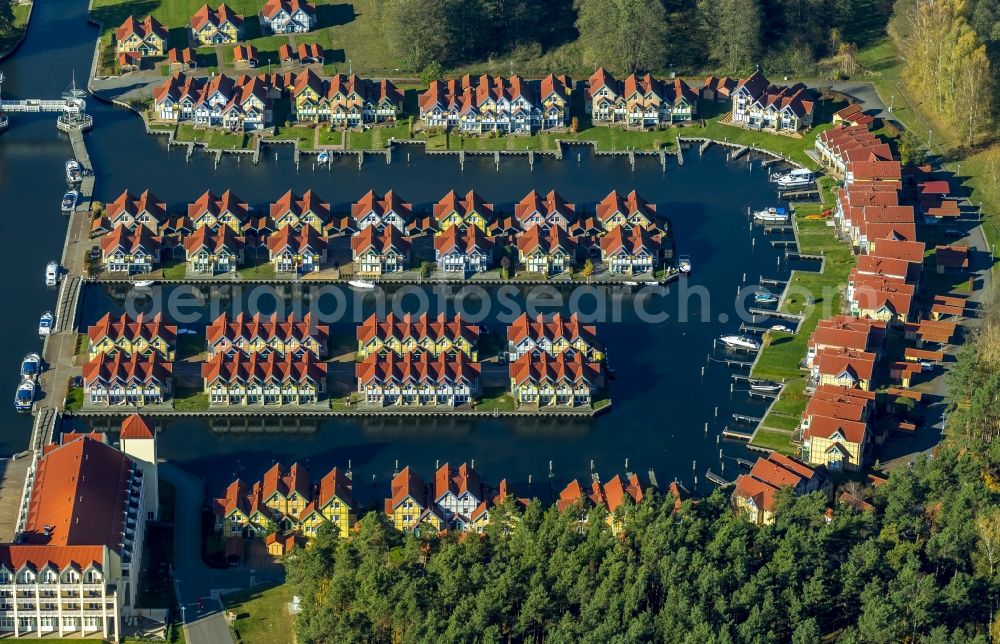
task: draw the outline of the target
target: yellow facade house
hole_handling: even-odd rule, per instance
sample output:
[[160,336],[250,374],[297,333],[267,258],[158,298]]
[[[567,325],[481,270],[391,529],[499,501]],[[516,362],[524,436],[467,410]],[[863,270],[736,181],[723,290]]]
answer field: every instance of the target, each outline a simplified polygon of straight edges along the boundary
[[113,319],[108,312],[94,325],[88,328],[88,359],[92,360],[102,354],[114,355],[121,352],[128,356],[135,354],[146,356],[156,353],[168,361],[174,361],[177,332],[177,326],[164,324],[161,314],[148,318],[141,313],[134,321],[125,314]]
[[352,495],[352,482],[350,472],[346,473],[334,468],[321,481],[316,506],[326,520],[336,527],[340,537],[345,538],[350,534],[356,522],[356,505]]
[[164,56],[166,50],[167,30],[155,19],[150,14],[140,21],[131,15],[115,31],[115,52],[119,54],[124,53],[136,53],[142,56]]
[[459,314],[450,319],[441,314],[432,320],[426,313],[415,319],[408,315],[400,317],[390,313],[381,321],[373,313],[357,330],[358,347],[357,358],[360,362],[374,353],[391,352],[400,357],[419,351],[437,357],[441,354],[465,354],[473,363],[478,360],[477,344],[479,333],[478,326],[466,323]]
[[243,23],[243,18],[224,3],[216,9],[211,9],[206,3],[190,18],[191,37],[201,46],[209,46],[229,44],[234,44],[242,39]]
[[438,223],[439,233],[451,227],[458,227],[463,230],[472,227],[478,228],[489,236],[492,232],[492,227],[494,220],[494,213],[493,204],[485,202],[475,191],[470,191],[464,196],[459,196],[453,189],[433,206],[434,219]]

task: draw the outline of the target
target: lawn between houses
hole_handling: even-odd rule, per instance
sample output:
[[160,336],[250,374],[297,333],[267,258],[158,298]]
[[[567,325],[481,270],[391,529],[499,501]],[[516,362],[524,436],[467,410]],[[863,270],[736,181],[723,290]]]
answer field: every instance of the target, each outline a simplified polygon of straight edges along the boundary
[[824,203],[799,204],[796,208],[795,222],[797,229],[800,253],[822,255],[825,259],[822,272],[793,271],[789,283],[790,289],[794,289],[782,303],[780,311],[805,316],[795,334],[768,331],[765,342],[751,375],[756,378],[786,382],[785,387],[756,432],[752,444],[789,453],[795,452],[791,442],[792,432],[798,425],[809,398],[805,393],[807,375],[799,366],[807,351],[808,340],[820,320],[841,312],[843,301],[843,290],[855,261],[851,248],[837,238],[833,228],[827,225],[827,220],[814,218],[830,203],[826,197],[833,192],[828,181],[823,191]]

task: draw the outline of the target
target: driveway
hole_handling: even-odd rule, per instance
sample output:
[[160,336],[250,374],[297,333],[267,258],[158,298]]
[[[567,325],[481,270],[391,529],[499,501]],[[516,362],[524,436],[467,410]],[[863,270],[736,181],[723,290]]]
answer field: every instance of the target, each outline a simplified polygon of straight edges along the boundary
[[159,465],[159,477],[175,486],[176,503],[174,529],[174,589],[181,609],[185,640],[191,644],[221,644],[232,642],[232,637],[225,619],[221,596],[228,592],[248,589],[255,585],[281,583],[283,579],[283,570],[278,567],[255,569],[243,567],[224,569],[210,568],[201,558],[201,511],[204,501],[204,481],[186,472],[172,463],[166,462]]

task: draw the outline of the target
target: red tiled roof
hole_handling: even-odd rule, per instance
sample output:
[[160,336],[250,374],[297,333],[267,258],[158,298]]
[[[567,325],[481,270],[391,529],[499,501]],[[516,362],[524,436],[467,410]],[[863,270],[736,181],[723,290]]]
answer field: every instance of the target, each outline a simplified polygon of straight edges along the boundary
[[533,226],[526,231],[521,233],[517,237],[517,247],[523,254],[528,254],[539,248],[547,255],[555,253],[558,249],[562,251],[570,256],[575,252],[577,245],[575,239],[571,238],[561,227],[555,226],[543,230],[541,226]]
[[355,502],[353,498],[353,484],[351,478],[346,474],[335,467],[321,479],[317,501],[317,507],[321,509],[324,508],[335,498],[339,499],[351,508],[355,510]]
[[[249,210],[249,204],[242,201],[230,190],[226,190],[219,198],[210,191],[206,191],[194,202],[188,205],[188,217],[192,222],[196,221],[206,214],[211,214],[217,218],[222,214],[228,211],[240,222],[246,221]],[[221,75],[216,77],[213,81],[223,78],[229,78]]]
[[118,380],[125,384],[154,382],[165,383],[172,373],[172,363],[164,361],[158,353],[153,353],[146,357],[136,353],[129,357],[120,352],[112,356],[101,354],[83,366],[83,375],[85,382],[88,387],[100,381],[107,383]]
[[881,240],[876,246],[875,252],[871,254],[881,257],[903,259],[910,262],[918,263],[922,263],[924,258],[925,246],[924,242],[910,241]]
[[436,221],[440,222],[447,216],[454,212],[459,214],[463,218],[473,212],[478,213],[488,224],[494,221],[493,204],[485,202],[482,197],[472,189],[465,196],[460,196],[452,189],[433,206],[433,215]]
[[372,247],[381,255],[394,248],[399,254],[406,255],[410,248],[410,239],[406,237],[394,226],[389,225],[380,231],[373,226],[369,226],[354,234],[351,239],[351,247],[356,257]]
[[643,250],[654,257],[659,251],[661,247],[659,239],[650,234],[646,229],[638,226],[634,227],[627,231],[621,226],[616,226],[600,239],[601,250],[607,255],[611,255],[623,250],[633,256]]
[[[24,543],[35,545],[64,546],[105,546],[114,551],[120,551],[122,547],[125,515],[130,494],[130,480],[133,464],[127,456],[105,443],[83,434],[78,438],[47,451],[39,460],[36,468],[25,526],[22,534]],[[95,555],[92,560],[102,561],[100,555]]]
[[157,337],[161,338],[169,345],[174,345],[177,335],[177,326],[163,323],[162,314],[158,313],[151,318],[147,317],[145,313],[139,313],[138,317],[134,320],[124,313],[117,318],[112,318],[110,313],[106,313],[97,323],[88,328],[88,337],[91,342],[99,342],[102,338],[107,337],[116,340],[123,338],[131,340],[141,338],[148,342]]
[[634,189],[625,198],[616,190],[612,190],[596,207],[596,215],[603,223],[616,213],[622,213],[630,222],[634,214],[640,214],[652,222],[656,222],[656,205],[646,202]]
[[238,236],[228,225],[222,225],[213,230],[208,226],[202,226],[183,238],[183,245],[188,254],[193,254],[204,248],[214,253],[226,250],[235,255],[244,247],[245,242],[244,237]]
[[450,226],[444,231],[434,237],[434,246],[437,251],[443,254],[454,252],[467,254],[477,249],[486,254],[490,254],[494,246],[494,239],[485,235],[477,226],[470,226],[464,230],[457,226]]
[[543,351],[539,356],[535,356],[531,353],[526,353],[510,365],[509,370],[512,381],[518,385],[528,381],[539,383],[547,380],[556,383],[576,383],[582,381],[594,386],[601,370],[600,364],[586,360],[580,351],[575,353],[570,359],[565,352],[553,357]]
[[462,463],[457,469],[446,463],[435,472],[434,498],[437,503],[450,492],[458,498],[468,492],[478,499],[482,497],[482,486],[479,475],[473,468],[466,463]]
[[153,439],[154,435],[153,431],[144,418],[138,413],[133,413],[124,419],[121,424],[120,431],[120,439]]
[[242,352],[238,352],[231,357],[219,352],[202,365],[202,376],[209,384],[219,380],[226,382],[245,382],[256,380],[267,382],[296,382],[301,383],[310,380],[318,384],[326,377],[327,363],[319,362],[311,352],[307,352],[298,357],[288,354],[280,356],[275,352],[269,353],[266,357],[257,352],[246,356]]
[[196,55],[193,49],[189,47],[183,48],[172,48],[168,50],[168,59],[170,63],[177,64],[188,64],[196,60]]
[[444,313],[440,313],[435,320],[424,313],[415,319],[407,313],[400,318],[390,311],[382,321],[374,312],[357,329],[357,338],[360,343],[366,344],[376,337],[384,342],[390,338],[395,338],[401,341],[411,337],[418,343],[425,339],[432,339],[435,343],[442,338],[446,338],[453,342],[460,338],[464,338],[473,346],[477,343],[480,332],[479,326],[464,321],[458,312],[450,321]]
[[162,238],[154,235],[146,226],[137,226],[133,231],[119,223],[109,234],[102,237],[99,243],[105,257],[112,254],[119,249],[126,253],[132,253],[142,250],[154,258],[158,258]]
[[322,348],[326,344],[329,334],[329,325],[314,324],[311,313],[307,313],[299,320],[292,312],[283,320],[279,319],[276,314],[266,316],[259,313],[250,316],[242,312],[232,317],[225,311],[206,328],[206,340],[209,345],[214,345],[225,338],[231,346],[239,338],[244,338],[248,341],[258,337],[270,346],[271,340],[277,338],[286,342],[295,339],[301,342],[312,336]]
[[315,15],[315,7],[306,0],[267,0],[263,7],[261,12],[264,17],[269,20],[274,18],[281,10],[284,10],[290,15],[299,10],[311,15]]
[[576,220],[575,205],[568,203],[557,193],[553,189],[543,198],[537,191],[533,190],[514,206],[514,217],[523,225],[526,219],[534,213],[539,213],[544,220],[554,213],[559,213],[570,223]]
[[289,226],[282,227],[276,232],[267,237],[267,246],[272,254],[278,254],[285,250],[298,254],[309,250],[319,255],[326,249],[328,241],[326,237],[321,235],[311,225],[305,225],[296,230]]
[[412,204],[404,201],[395,191],[390,190],[380,197],[372,190],[371,190],[352,205],[351,216],[356,221],[360,221],[367,213],[374,212],[381,218],[389,212],[393,212],[401,217],[407,223],[412,217]]
[[138,21],[134,15],[129,15],[122,24],[115,31],[115,37],[117,41],[123,41],[133,34],[135,34],[144,40],[150,34],[155,34],[165,41],[167,38],[167,31],[152,15],[147,15],[142,21]]
[[809,426],[804,432],[804,438],[811,438],[816,437],[830,439],[839,432],[846,442],[860,444],[864,442],[867,429],[867,423],[840,419],[826,416],[813,415]]
[[523,313],[508,326],[507,333],[508,341],[516,345],[525,338],[530,337],[537,341],[544,338],[554,341],[560,338],[565,338],[570,342],[574,342],[578,339],[583,339],[588,346],[595,347],[602,347],[596,336],[596,326],[581,324],[577,313],[572,314],[566,319],[561,313],[557,313],[547,319],[541,313],[534,319],[530,318],[527,313]]
[[412,498],[420,507],[426,507],[427,503],[424,482],[407,466],[393,477],[391,484],[391,497],[385,500],[386,513],[391,515],[393,510],[408,497]]
[[196,30],[200,30],[207,22],[219,26],[228,21],[238,28],[242,26],[243,22],[243,18],[224,3],[216,9],[212,9],[206,4],[197,10],[190,20],[190,25]]
[[400,357],[391,352],[384,358],[376,353],[371,354],[362,362],[356,364],[356,375],[361,385],[373,382],[383,383],[393,381],[403,383],[411,379],[414,383],[430,382],[435,383],[466,381],[472,383],[479,378],[481,370],[479,362],[470,362],[463,352],[452,357],[442,352],[436,358],[427,353],[423,353],[418,356],[410,352]]
[[846,371],[850,373],[856,378],[864,380],[871,380],[874,370],[875,354],[867,352],[857,351],[847,349],[825,348],[818,351],[813,363],[817,367],[820,374],[836,376]]

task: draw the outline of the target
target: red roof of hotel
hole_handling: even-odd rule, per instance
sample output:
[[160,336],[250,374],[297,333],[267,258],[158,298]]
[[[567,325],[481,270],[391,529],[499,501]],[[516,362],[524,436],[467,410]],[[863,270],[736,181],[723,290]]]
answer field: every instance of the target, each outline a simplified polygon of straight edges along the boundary
[[[119,552],[122,546],[125,513],[130,493],[132,461],[122,453],[109,445],[88,435],[81,435],[67,443],[48,449],[39,460],[36,468],[23,535],[24,542],[31,545],[66,546],[104,546]],[[84,563],[101,560],[99,547],[94,556]],[[52,555],[60,556],[57,549]]]
[[808,402],[805,410],[802,414],[803,418],[808,418],[814,416],[824,416],[847,421],[862,422],[866,415],[868,405],[867,401],[843,395],[837,396],[825,396],[819,397],[813,396]]
[[854,181],[901,181],[901,167],[899,161],[862,161],[850,164],[848,171],[852,176]]

